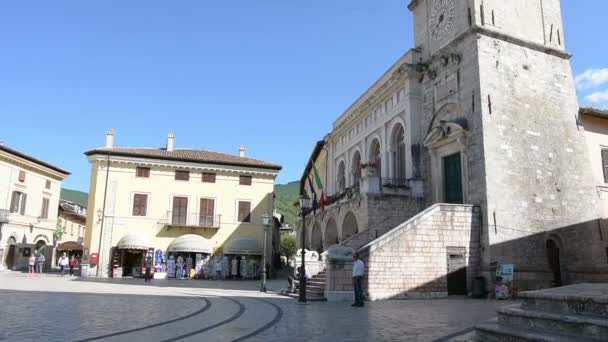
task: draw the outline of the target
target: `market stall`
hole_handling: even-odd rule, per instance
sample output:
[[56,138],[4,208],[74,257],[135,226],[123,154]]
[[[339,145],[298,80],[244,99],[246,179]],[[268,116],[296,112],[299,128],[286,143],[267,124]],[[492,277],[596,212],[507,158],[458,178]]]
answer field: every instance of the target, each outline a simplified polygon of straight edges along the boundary
[[209,262],[212,251],[211,245],[207,239],[199,235],[193,234],[186,234],[175,239],[167,248],[167,255],[166,270],[168,278],[185,279],[204,279],[209,276],[210,271],[205,269],[205,264]]
[[260,276],[262,265],[262,247],[260,242],[258,239],[251,237],[243,237],[229,240],[223,248],[223,252],[228,261],[229,269],[229,275],[231,279],[252,279]]

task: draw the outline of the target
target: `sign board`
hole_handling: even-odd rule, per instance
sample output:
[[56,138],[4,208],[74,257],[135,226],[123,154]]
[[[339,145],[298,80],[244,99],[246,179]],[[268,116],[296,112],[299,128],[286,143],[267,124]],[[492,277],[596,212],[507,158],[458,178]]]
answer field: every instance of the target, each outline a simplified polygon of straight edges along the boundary
[[495,299],[507,299],[512,297],[513,280],[514,264],[498,264],[496,270],[495,293]]

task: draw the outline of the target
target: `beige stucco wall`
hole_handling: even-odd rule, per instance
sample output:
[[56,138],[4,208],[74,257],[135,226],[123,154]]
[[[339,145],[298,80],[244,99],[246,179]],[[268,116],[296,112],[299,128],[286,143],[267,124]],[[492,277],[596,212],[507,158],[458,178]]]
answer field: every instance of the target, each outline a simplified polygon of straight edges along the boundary
[[585,129],[585,135],[587,144],[587,148],[591,162],[591,166],[593,175],[594,183],[597,187],[598,195],[600,196],[600,200],[603,218],[608,218],[608,185],[604,181],[603,169],[601,152],[603,148],[608,148],[608,119],[604,119],[587,115],[582,115],[582,123]]
[[[27,195],[25,213],[11,213],[7,216],[9,222],[3,225],[0,243],[0,249],[4,250],[0,264],[0,269],[4,268],[8,250],[8,242],[14,239],[17,243],[16,248],[32,248],[38,241],[42,240],[50,247],[53,242],[53,234],[56,228],[58,207],[62,180],[65,176],[55,171],[0,150],[0,209],[9,210],[13,191],[19,191]],[[27,258],[16,254],[14,268],[27,268]],[[49,198],[48,218],[41,218],[43,198]],[[22,169],[26,173],[25,182],[19,182],[19,173]],[[50,189],[46,189],[46,180],[51,180]],[[47,260],[48,267],[51,260]]]
[[[229,240],[241,237],[255,237],[262,245],[264,232],[261,215],[266,212],[272,214],[274,205],[273,200],[274,182],[277,171],[240,167],[206,165],[177,162],[162,162],[138,160],[112,157],[108,180],[104,228],[110,235],[111,246],[116,246],[120,239],[127,234],[137,234],[142,236],[156,249],[166,250],[169,244],[178,236],[186,234],[198,234],[208,239],[212,247],[221,247]],[[92,174],[85,241],[85,248],[91,253],[99,253],[99,248],[101,221],[98,213],[103,206],[106,177],[105,157],[91,156]],[[220,224],[219,230],[194,227],[167,228],[164,223],[171,219],[169,213],[172,209],[173,196],[188,197],[188,224],[193,223],[198,214],[201,198],[215,199],[214,213]],[[135,193],[148,194],[147,216],[132,216],[133,197]],[[251,201],[251,223],[238,223],[238,201]],[[190,181],[175,181],[174,175],[177,168],[190,171]],[[135,176],[137,166],[151,167],[150,178],[139,178]],[[202,171],[216,173],[216,183],[202,183]],[[249,175],[253,177],[251,186],[239,185],[239,175]],[[271,247],[271,234],[268,233],[267,252]],[[111,247],[104,244],[101,248],[106,251]],[[106,262],[101,252],[102,259],[100,263]]]

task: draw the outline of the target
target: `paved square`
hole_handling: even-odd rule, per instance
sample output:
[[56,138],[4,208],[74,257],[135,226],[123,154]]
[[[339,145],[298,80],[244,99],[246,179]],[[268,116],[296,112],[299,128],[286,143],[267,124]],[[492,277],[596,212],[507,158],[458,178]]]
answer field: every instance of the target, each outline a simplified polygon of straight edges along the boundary
[[[136,279],[98,281],[94,279],[84,279],[46,275],[40,278],[28,279],[23,273],[0,273],[0,340],[15,341],[237,341],[423,341],[446,340],[470,329],[475,323],[493,317],[496,308],[509,303],[484,300],[459,299],[368,302],[365,308],[352,308],[349,303],[312,302],[307,305],[297,305],[295,300],[270,293],[264,294],[257,291],[258,282],[170,281],[154,281],[150,286]],[[273,282],[269,285],[276,289],[283,282]]]

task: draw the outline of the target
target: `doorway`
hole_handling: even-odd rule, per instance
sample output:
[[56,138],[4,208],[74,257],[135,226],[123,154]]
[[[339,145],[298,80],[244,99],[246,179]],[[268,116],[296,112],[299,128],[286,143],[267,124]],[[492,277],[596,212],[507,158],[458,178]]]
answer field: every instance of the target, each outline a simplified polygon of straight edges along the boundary
[[549,266],[553,275],[553,287],[558,287],[562,286],[562,278],[560,256],[560,249],[558,245],[555,240],[549,239],[546,243],[546,247]]
[[16,248],[14,244],[10,244],[12,245],[9,245],[7,250],[5,262],[7,269],[12,270],[14,263],[15,258]]
[[466,277],[467,273],[466,260],[466,247],[447,247],[447,279],[448,295],[467,295],[467,288]]
[[443,158],[443,169],[444,191],[444,200],[446,203],[457,204],[462,204],[463,202],[462,170],[461,159],[461,155],[460,152],[444,157]]

